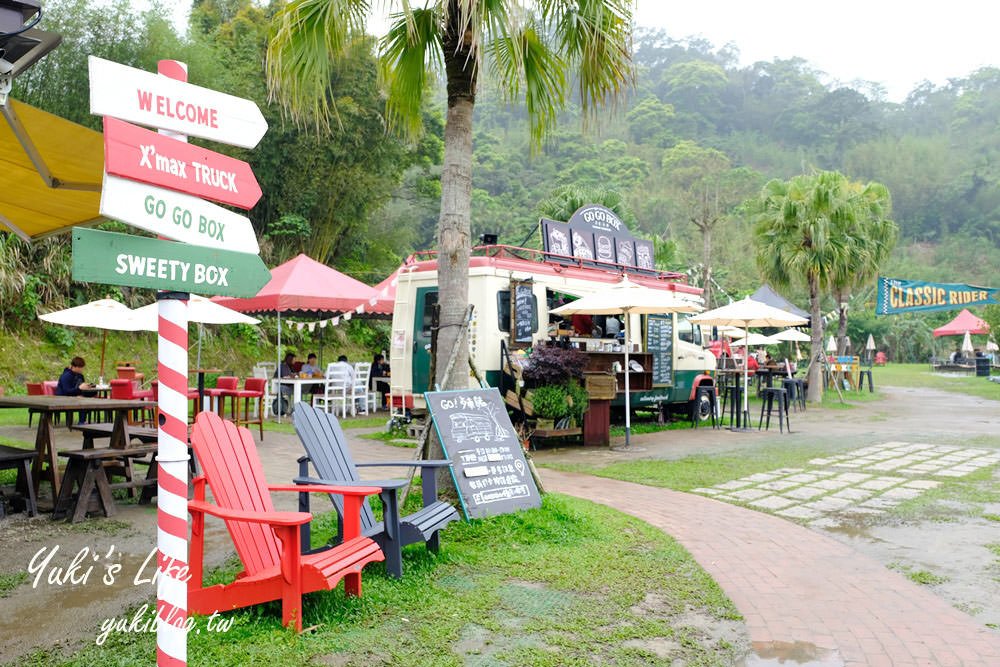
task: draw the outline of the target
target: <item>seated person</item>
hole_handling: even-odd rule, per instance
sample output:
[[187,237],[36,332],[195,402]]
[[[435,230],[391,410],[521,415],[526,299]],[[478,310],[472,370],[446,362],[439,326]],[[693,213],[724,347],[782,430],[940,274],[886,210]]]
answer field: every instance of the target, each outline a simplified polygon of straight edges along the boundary
[[386,378],[390,376],[390,368],[389,364],[385,362],[383,354],[376,354],[373,359],[371,374],[371,381],[372,387],[370,387],[380,394],[380,403],[383,408],[386,404],[386,397],[390,391],[389,383],[379,378]]
[[[70,366],[65,368],[58,381],[55,393],[59,396],[95,396],[92,383],[87,383],[82,373],[85,363],[82,357],[76,356],[70,362]],[[80,424],[87,424],[87,411],[80,411],[78,418]]]
[[[61,396],[76,396],[85,395],[84,390],[93,389],[93,384],[85,382],[82,371],[85,366],[85,362],[83,358],[76,356],[71,361],[69,367],[65,368],[58,381],[55,393]],[[93,396],[93,391],[88,393]]]
[[747,355],[747,369],[750,371],[754,371],[758,370],[759,366],[758,362],[754,355]]
[[[279,367],[275,373],[275,378],[290,378],[294,376],[292,366],[295,361],[295,354],[292,352],[287,352]],[[280,384],[280,390],[282,394],[292,394],[293,390],[292,386],[285,384]]]
[[355,370],[353,365],[349,363],[346,355],[340,355],[337,362],[331,365],[332,368],[342,369],[348,375],[348,384],[353,385],[355,378]]
[[316,374],[322,374],[322,369],[317,364],[317,355],[314,353],[310,353],[307,357],[306,363],[302,365],[300,372],[312,376]]

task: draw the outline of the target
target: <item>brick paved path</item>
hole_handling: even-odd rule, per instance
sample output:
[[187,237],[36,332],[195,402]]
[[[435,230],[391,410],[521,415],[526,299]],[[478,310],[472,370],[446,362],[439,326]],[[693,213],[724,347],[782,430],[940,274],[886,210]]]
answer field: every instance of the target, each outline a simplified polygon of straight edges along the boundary
[[784,519],[696,495],[581,474],[540,469],[546,489],[599,502],[645,521],[675,537],[719,584],[745,618],[753,644],[806,642],[836,652],[847,665],[1000,665],[1000,637],[969,616],[872,559],[836,541]]

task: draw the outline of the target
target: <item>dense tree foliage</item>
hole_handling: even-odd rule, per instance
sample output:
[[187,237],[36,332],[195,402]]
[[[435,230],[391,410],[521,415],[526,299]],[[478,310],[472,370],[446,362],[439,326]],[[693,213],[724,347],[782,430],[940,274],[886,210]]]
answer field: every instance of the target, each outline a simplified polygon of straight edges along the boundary
[[[921,84],[901,103],[893,103],[872,83],[835,83],[800,57],[740,66],[736,45],[717,47],[703,40],[674,40],[661,31],[639,30],[634,34],[633,57],[637,72],[630,96],[595,124],[586,123],[579,99],[569,96],[554,132],[534,151],[526,109],[510,102],[488,68],[482,70],[475,104],[471,189],[471,239],[484,232],[498,233],[502,243],[520,243],[536,229],[540,203],[565,185],[614,189],[635,217],[634,232],[670,243],[670,268],[689,268],[694,283],[703,283],[702,263],[710,266],[716,301],[754,291],[762,280],[751,250],[751,222],[735,191],[730,199],[722,185],[756,190],[769,179],[787,180],[815,169],[840,171],[852,182],[878,181],[892,194],[892,218],[899,225],[898,243],[881,271],[884,275],[1000,287],[1000,132],[1000,69],[989,67],[956,76],[944,85]],[[373,284],[412,250],[434,248],[440,201],[446,91],[440,80],[421,111],[423,130],[419,143],[408,144],[385,132],[385,103],[378,91],[373,42],[358,44],[331,69],[331,95],[342,130],[322,139],[285,121],[267,99],[263,50],[274,5],[243,0],[200,0],[194,7],[189,34],[179,36],[161,8],[141,12],[122,0],[96,5],[79,0],[47,0],[44,28],[64,34],[64,44],[15,82],[14,96],[94,128],[99,120],[88,113],[85,56],[90,53],[149,70],[164,56],[188,61],[191,81],[257,100],[272,126],[264,142],[252,152],[212,146],[251,161],[266,196],[251,214],[269,260],[276,262],[302,250]],[[18,262],[64,263],[69,256],[59,244],[29,252],[12,241],[0,245],[0,317],[12,323],[15,309],[69,294],[68,270],[17,272]],[[925,359],[934,341],[921,333],[946,321],[947,313],[876,319],[871,279],[852,287],[847,331],[856,344],[870,333],[900,356]],[[716,222],[705,263],[705,236],[694,222],[708,202]],[[708,181],[677,156],[706,156]],[[784,293],[802,306],[809,300],[805,287],[789,287]],[[829,313],[839,302],[827,294],[821,308]],[[713,174],[720,174],[718,207],[714,195]]]

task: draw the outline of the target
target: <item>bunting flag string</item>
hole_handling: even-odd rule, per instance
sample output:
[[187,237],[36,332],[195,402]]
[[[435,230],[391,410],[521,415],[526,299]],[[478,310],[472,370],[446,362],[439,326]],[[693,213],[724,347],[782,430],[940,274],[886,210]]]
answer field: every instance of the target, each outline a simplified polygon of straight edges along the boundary
[[317,325],[322,329],[328,326],[334,327],[343,322],[349,321],[355,314],[362,315],[366,313],[366,307],[374,307],[378,301],[388,296],[390,289],[394,288],[398,285],[399,277],[398,271],[388,285],[380,291],[377,295],[370,298],[367,303],[362,303],[357,306],[351,311],[347,311],[331,318],[311,322],[287,320],[288,327],[295,327],[299,332],[308,326],[309,332],[314,332]]

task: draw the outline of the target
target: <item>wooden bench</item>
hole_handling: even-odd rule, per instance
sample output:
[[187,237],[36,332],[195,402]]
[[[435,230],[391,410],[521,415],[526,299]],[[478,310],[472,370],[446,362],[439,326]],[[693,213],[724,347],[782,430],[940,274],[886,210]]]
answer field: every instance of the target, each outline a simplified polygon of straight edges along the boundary
[[[38,509],[33,485],[31,481],[31,467],[37,455],[37,451],[4,445],[0,445],[0,470],[17,468],[16,490],[25,495],[27,502],[27,509],[31,517],[38,516]],[[3,507],[0,503],[0,517],[3,517]]]
[[[157,471],[155,460],[150,464],[150,471],[145,480],[131,479],[123,483],[110,484],[105,467],[106,462],[124,461],[127,467],[132,459],[155,453],[156,447],[150,445],[122,448],[95,448],[70,451],[61,451],[57,454],[68,459],[66,470],[54,508],[53,519],[60,519],[72,510],[70,521],[75,523],[83,520],[88,512],[101,511],[107,517],[115,515],[117,511],[112,495],[112,490],[124,488],[131,489],[156,485]],[[148,498],[144,488],[141,503]],[[79,488],[74,500],[74,487]]]
[[[94,441],[98,439],[111,438],[113,433],[114,423],[95,423],[93,424],[75,424],[69,427],[73,430],[80,431],[83,435],[83,449],[90,449],[94,447]],[[156,428],[129,426],[126,431],[129,439],[135,438],[146,444],[156,443],[158,439],[158,433]],[[131,443],[125,442],[118,446],[126,447]]]

